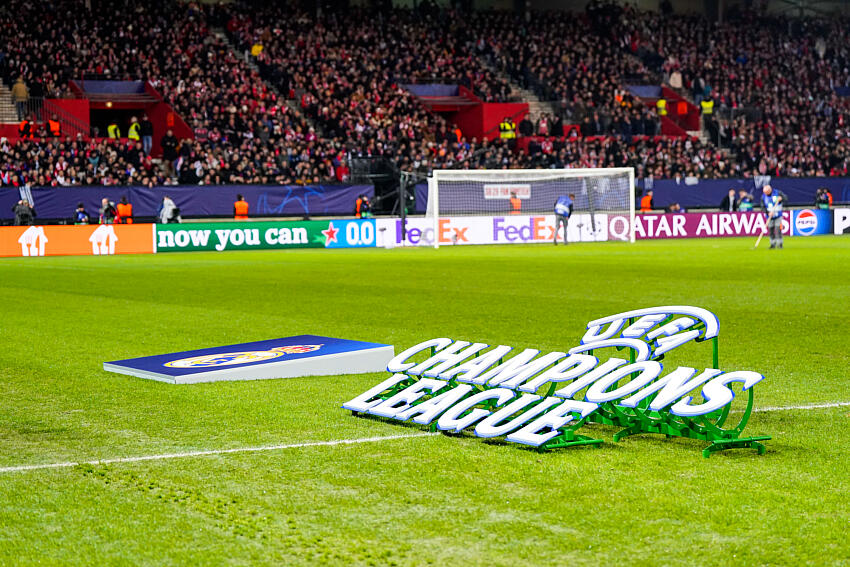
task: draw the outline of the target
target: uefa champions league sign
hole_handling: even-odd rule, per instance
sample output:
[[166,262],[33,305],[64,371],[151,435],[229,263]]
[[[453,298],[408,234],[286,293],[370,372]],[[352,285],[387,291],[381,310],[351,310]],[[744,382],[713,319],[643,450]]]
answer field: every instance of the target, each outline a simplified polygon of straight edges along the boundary
[[[770,437],[739,437],[753,409],[753,387],[765,378],[760,373],[744,370],[724,372],[718,368],[718,318],[706,309],[686,306],[664,306],[630,311],[590,321],[580,344],[566,352],[559,351],[542,354],[537,349],[526,349],[505,360],[513,347],[440,338],[431,339],[410,347],[391,359],[386,368],[391,377],[341,406],[359,415],[367,415],[430,426],[433,431],[460,433],[466,431],[483,438],[503,437],[507,441],[543,450],[580,445],[599,445],[603,441],[577,433],[586,422],[622,427],[613,440],[641,433],[654,433],[710,441],[703,453],[707,458],[714,451],[733,448],[756,448],[761,455],[766,450],[760,442]],[[702,369],[680,366],[665,374],[661,361],[667,353],[693,342],[711,342],[714,366]],[[746,406],[734,428],[725,426],[737,391],[746,397]],[[594,354],[611,353],[615,355],[601,362]],[[430,355],[420,363],[411,360],[424,355]],[[627,351],[628,359],[617,357]]]

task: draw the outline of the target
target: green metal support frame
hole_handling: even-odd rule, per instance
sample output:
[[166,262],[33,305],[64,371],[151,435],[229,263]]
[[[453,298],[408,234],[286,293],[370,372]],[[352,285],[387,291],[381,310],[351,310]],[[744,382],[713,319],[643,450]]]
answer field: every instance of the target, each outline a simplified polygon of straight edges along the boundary
[[[761,456],[767,450],[759,441],[769,440],[770,436],[748,437],[739,437],[751,417],[754,401],[754,387],[747,391],[747,406],[736,426],[729,428],[723,428],[731,410],[729,405],[709,414],[692,417],[677,416],[669,412],[660,412],[648,409],[655,396],[644,399],[636,408],[629,408],[618,405],[614,402],[605,402],[592,414],[588,417],[587,422],[623,428],[612,436],[615,443],[629,436],[646,433],[662,434],[668,437],[681,437],[706,441],[710,443],[701,453],[708,459],[712,453],[726,449],[749,448],[756,449]],[[711,337],[713,368],[719,369],[719,337]],[[630,350],[630,362],[635,363],[635,350]],[[632,380],[636,375],[629,375],[622,380]],[[662,325],[672,320],[671,316],[661,323]],[[652,360],[662,360],[662,355]],[[630,325],[634,322],[633,318],[629,318]],[[705,341],[698,338],[697,342]],[[618,387],[619,382],[612,387]]]

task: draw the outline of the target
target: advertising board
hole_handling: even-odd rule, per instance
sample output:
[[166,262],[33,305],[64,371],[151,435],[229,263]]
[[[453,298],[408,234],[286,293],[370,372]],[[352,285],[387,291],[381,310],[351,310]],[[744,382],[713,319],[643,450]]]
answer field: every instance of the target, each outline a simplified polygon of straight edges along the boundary
[[75,255],[149,254],[154,252],[154,225],[139,224],[119,225],[46,225],[0,227],[0,256],[24,257],[43,256]]
[[834,210],[834,234],[850,234],[850,208],[838,208]]
[[374,247],[376,238],[375,219],[350,219],[348,220],[248,222],[191,223],[156,225],[156,252],[215,251],[265,249],[305,248],[335,248]]
[[[438,219],[436,232],[432,220],[422,217],[406,218],[406,233],[404,241],[402,235],[402,221],[398,219],[377,219],[378,237],[377,246],[384,247],[407,245],[433,246],[436,238],[440,245],[503,244],[515,244],[552,242],[556,235],[555,216],[551,215],[527,215],[447,217]],[[608,216],[604,214],[596,214],[593,218],[588,214],[574,214],[570,219],[568,231],[568,242],[591,241],[607,241]],[[556,233],[559,242],[563,242],[563,228]]]

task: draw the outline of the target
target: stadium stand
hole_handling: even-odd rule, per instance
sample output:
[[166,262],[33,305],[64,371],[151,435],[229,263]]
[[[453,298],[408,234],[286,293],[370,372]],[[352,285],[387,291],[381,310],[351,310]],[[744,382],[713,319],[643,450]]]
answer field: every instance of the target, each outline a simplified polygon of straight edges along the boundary
[[[491,167],[634,166],[640,176],[660,178],[693,177],[846,175],[850,164],[848,140],[848,50],[843,41],[844,20],[798,20],[760,15],[757,30],[752,24],[753,14],[739,13],[719,25],[698,17],[666,15],[592,3],[584,14],[532,13],[528,19],[505,13],[462,14],[449,10],[395,10],[382,14],[361,11],[317,16],[278,7],[230,4],[215,7],[158,0],[128,8],[119,3],[94,0],[86,18],[74,18],[85,4],[75,0],[59,0],[49,5],[13,0],[5,6],[6,24],[0,30],[0,76],[8,87],[21,76],[33,96],[70,96],[69,80],[85,76],[149,80],[193,130],[195,140],[182,140],[171,164],[156,164],[133,142],[104,140],[85,136],[25,140],[0,142],[2,185],[112,185],[260,183],[320,183],[348,179],[347,156],[384,156],[402,168],[425,172],[434,167]],[[457,139],[445,117],[429,111],[403,84],[425,82],[464,85],[484,102],[516,101],[521,87],[556,103],[557,115],[545,116],[513,150],[502,140]],[[629,87],[654,83],[671,85],[692,104],[710,97],[716,106],[702,138],[663,135],[653,107]]]

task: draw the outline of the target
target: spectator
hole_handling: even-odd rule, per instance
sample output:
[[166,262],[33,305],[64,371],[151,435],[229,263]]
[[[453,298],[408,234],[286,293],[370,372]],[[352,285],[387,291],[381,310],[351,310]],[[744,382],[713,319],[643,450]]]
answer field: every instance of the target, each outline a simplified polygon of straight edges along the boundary
[[152,142],[154,133],[153,129],[153,125],[146,114],[144,114],[140,123],[139,124],[139,131],[142,141],[144,154],[149,156],[152,148]]
[[526,137],[534,135],[534,125],[529,118],[530,117],[526,114],[520,122],[518,127],[518,131],[520,135]]
[[730,188],[727,195],[723,198],[720,204],[720,210],[723,211],[729,211],[727,212],[737,211],[739,203],[736,197],[736,190]]
[[27,107],[29,98],[29,91],[22,76],[19,76],[16,81],[11,90],[11,94],[16,108],[18,120],[23,120],[28,111]]
[[178,145],[178,140],[174,135],[172,130],[168,129],[166,133],[162,138],[160,144],[163,154],[163,159],[166,169],[166,175],[169,177],[176,177],[175,163],[178,157],[177,149]]

